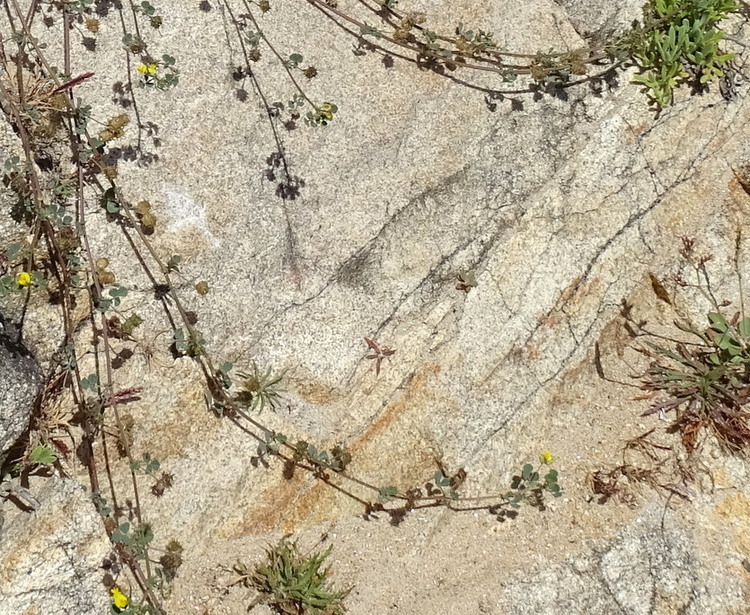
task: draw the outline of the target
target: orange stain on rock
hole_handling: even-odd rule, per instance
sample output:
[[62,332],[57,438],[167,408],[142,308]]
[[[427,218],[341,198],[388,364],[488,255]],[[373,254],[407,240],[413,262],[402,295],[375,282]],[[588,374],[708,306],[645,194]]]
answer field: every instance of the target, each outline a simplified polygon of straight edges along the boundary
[[[357,439],[350,444],[349,450],[353,456],[352,473],[368,479],[378,485],[393,485],[401,489],[417,487],[435,471],[434,452],[430,447],[429,437],[422,431],[422,426],[430,422],[424,418],[439,404],[446,404],[451,402],[436,395],[433,380],[442,372],[439,364],[428,364],[416,373],[398,398],[387,405]],[[373,498],[374,493],[367,493],[366,498]]]
[[[386,406],[378,416],[348,448],[353,457],[351,473],[382,471],[388,484],[422,479],[426,463],[430,463],[431,459],[422,446],[409,446],[419,436],[414,429],[398,430],[400,421],[418,417],[437,402],[430,381],[442,371],[439,364],[431,364],[416,373],[400,397]],[[278,481],[258,496],[257,501],[268,502],[263,507],[246,511],[242,520],[226,531],[229,537],[262,533],[272,530],[295,531],[303,527],[337,517],[341,514],[338,491],[319,480],[311,478],[311,474],[297,467],[291,479]],[[366,500],[375,500],[376,493],[364,491],[351,483],[337,479],[335,473],[330,472],[332,480]],[[393,463],[394,446],[399,448],[397,465]],[[381,441],[387,437],[387,445]],[[347,497],[347,503],[354,502]]]
[[734,525],[735,544],[740,552],[746,557],[750,556],[750,498],[741,493],[736,493],[728,496],[714,508],[714,513],[728,522]]
[[554,328],[563,322],[568,318],[568,314],[563,311],[564,307],[567,311],[571,308],[575,309],[581,301],[595,293],[601,284],[599,278],[595,277],[588,281],[585,281],[585,276],[582,274],[573,278],[566,288],[563,291],[555,304],[541,319],[540,326],[550,328]]
[[[319,516],[327,511],[321,501],[325,494],[320,488],[324,486],[318,480],[308,488],[306,484],[309,480],[310,474],[298,469],[290,480],[278,480],[267,489],[258,493],[255,507],[249,506],[243,510],[241,519],[228,523],[220,538],[229,539],[245,535],[257,535],[276,530],[287,532],[295,532],[301,525],[313,523],[317,520],[310,516],[313,511]],[[265,503],[261,507],[257,504],[261,502]]]
[[432,402],[436,399],[434,393],[429,383],[430,379],[440,373],[441,367],[437,364],[429,364],[415,374],[400,397],[392,403],[388,404],[373,422],[365,431],[352,445],[352,451],[356,447],[363,447],[386,431],[400,418],[406,413],[421,409],[426,401]]
[[336,390],[332,387],[321,383],[311,382],[301,382],[297,387],[297,391],[301,397],[312,404],[320,406],[328,404],[336,400],[337,395]]
[[643,134],[652,124],[646,123],[641,123],[634,126],[628,126],[625,131],[625,141],[628,145],[632,145],[637,141],[639,136]]
[[737,202],[746,204],[750,196],[750,178],[745,177],[744,172],[742,177],[735,174],[727,185],[731,198]]

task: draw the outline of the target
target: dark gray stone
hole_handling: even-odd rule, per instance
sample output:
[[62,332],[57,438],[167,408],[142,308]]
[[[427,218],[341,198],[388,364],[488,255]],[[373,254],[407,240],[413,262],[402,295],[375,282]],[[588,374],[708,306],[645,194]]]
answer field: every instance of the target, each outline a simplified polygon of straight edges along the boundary
[[6,321],[0,316],[0,464],[4,461],[8,451],[28,427],[33,408],[33,402],[40,388],[43,378],[39,365],[19,340],[19,333],[16,326]]

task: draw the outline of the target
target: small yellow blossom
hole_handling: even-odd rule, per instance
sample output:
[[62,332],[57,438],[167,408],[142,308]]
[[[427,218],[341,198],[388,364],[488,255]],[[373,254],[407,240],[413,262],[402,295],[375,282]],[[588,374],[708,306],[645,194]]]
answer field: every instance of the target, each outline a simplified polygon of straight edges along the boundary
[[320,112],[321,116],[327,120],[331,120],[333,117],[333,105],[326,102],[321,105]]
[[31,275],[27,272],[23,271],[18,273],[16,277],[16,283],[20,286],[28,286],[31,282]]
[[541,463],[545,465],[549,465],[553,463],[554,459],[553,455],[550,451],[546,450],[541,453],[540,458]]
[[124,609],[129,605],[129,600],[126,595],[121,592],[117,587],[112,587],[110,590],[112,597],[112,602],[114,606],[118,609]]
[[147,64],[141,64],[136,67],[136,70],[140,73],[146,76],[151,76],[156,75],[158,69],[158,65],[154,63],[149,63]]

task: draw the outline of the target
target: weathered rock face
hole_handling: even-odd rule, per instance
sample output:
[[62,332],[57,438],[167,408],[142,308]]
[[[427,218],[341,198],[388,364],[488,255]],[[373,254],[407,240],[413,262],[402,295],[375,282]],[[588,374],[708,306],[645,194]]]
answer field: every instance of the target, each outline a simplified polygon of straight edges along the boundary
[[[695,235],[711,253],[717,293],[737,300],[734,266],[737,230],[747,237],[750,199],[733,172],[750,161],[748,98],[725,101],[714,91],[693,98],[684,93],[657,120],[626,74],[609,90],[580,85],[555,96],[506,93],[495,99],[395,58],[392,66],[376,53],[352,56],[355,41],[307,3],[278,0],[262,23],[275,44],[314,62],[320,75],[308,85],[312,96],[337,103],[339,112],[329,127],[286,131],[255,99],[260,89],[268,101],[288,101],[290,87],[276,59],[253,64],[254,83],[235,70],[243,61],[225,1],[165,5],[158,50],[178,57],[181,85],[167,92],[136,90],[141,116],[158,126],[159,146],[144,138],[152,155],[120,163],[120,182],[130,200],[150,199],[158,219],[153,245],[162,257],[182,256],[179,291],[216,359],[245,367],[252,361],[287,370],[285,403],[278,412],[261,415],[269,427],[324,447],[342,441],[353,454],[351,473],[380,486],[417,487],[433,477],[437,455],[450,467],[467,469],[466,495],[503,492],[513,471],[544,449],[553,450],[566,494],[546,511],[503,523],[485,513],[414,513],[398,527],[360,520],[361,506],[300,472],[287,479],[256,464],[257,442],[237,426],[206,411],[199,369],[187,358],[174,359],[167,350],[170,326],[120,229],[92,211],[88,231],[96,257],[108,257],[119,284],[131,289],[122,311],[143,316],[134,355],[115,371],[116,389],[142,388],[139,399],[121,409],[133,419],[133,451],[152,454],[174,477],[174,486],[158,498],[144,489],[142,505],[159,544],[175,537],[185,546],[185,562],[168,605],[171,612],[241,613],[246,592],[213,582],[212,572],[239,559],[253,561],[280,532],[300,532],[309,547],[326,531],[334,545],[336,579],[356,586],[349,601],[351,615],[388,613],[610,613],[729,612],[742,606],[746,580],[738,563],[750,554],[750,543],[740,535],[706,545],[689,531],[703,516],[722,526],[709,501],[661,532],[659,513],[588,502],[587,474],[618,457],[623,441],[659,424],[656,416],[645,419],[630,387],[601,380],[592,361],[597,344],[605,368],[623,382],[643,364],[626,353],[617,318],[624,298],[645,318],[667,326],[675,316],[650,291],[648,272],[666,280],[676,264],[681,235]],[[513,49],[576,46],[581,34],[623,25],[638,15],[640,2],[461,2],[413,3],[446,27],[471,18]],[[95,72],[77,91],[103,119],[123,111],[111,100],[121,36],[114,20],[102,19],[96,53],[74,53],[74,73]],[[35,350],[49,346],[49,309],[38,305],[28,317],[27,335]],[[364,337],[396,350],[376,374]],[[84,569],[95,578],[94,555],[57,570],[68,580]],[[128,464],[113,460],[113,484],[127,494]],[[697,295],[679,308],[699,318],[710,306]],[[745,469],[734,467],[729,488],[747,495]],[[457,290],[457,274],[472,271],[477,286]],[[746,523],[741,507],[724,507],[724,518]],[[44,587],[55,582],[42,567],[31,575]],[[192,289],[201,279],[212,289],[204,298]],[[734,572],[730,583],[714,582],[724,567]],[[750,271],[743,243],[737,273]],[[100,553],[99,534],[89,528],[92,552]],[[90,351],[90,337],[81,337],[80,352]]]
[[514,573],[503,589],[496,613],[530,613],[555,614],[620,613],[636,615],[667,615],[675,613],[702,614],[746,613],[746,585],[742,567],[738,561],[714,569],[701,557],[690,531],[675,522],[671,512],[652,505],[614,538],[606,543],[572,557],[563,565],[548,569],[527,571],[523,578]]
[[89,496],[74,480],[56,478],[38,479],[32,481],[30,492],[40,503],[39,509],[31,513],[22,511],[10,505],[5,506],[5,522],[0,533],[0,612],[4,614],[43,615],[83,615],[106,614],[109,609],[109,594],[102,585],[101,565],[111,548],[99,516]]

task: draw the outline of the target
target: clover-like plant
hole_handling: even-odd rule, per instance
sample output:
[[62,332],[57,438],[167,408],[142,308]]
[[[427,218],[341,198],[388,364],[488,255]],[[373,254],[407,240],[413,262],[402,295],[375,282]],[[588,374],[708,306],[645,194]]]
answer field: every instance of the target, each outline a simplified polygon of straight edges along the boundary
[[544,501],[545,491],[555,497],[562,496],[562,490],[558,483],[558,470],[551,469],[542,477],[531,464],[526,464],[522,467],[521,474],[513,477],[510,491],[506,493],[505,497],[512,508],[519,508],[521,503],[525,502],[541,510],[545,508]]

